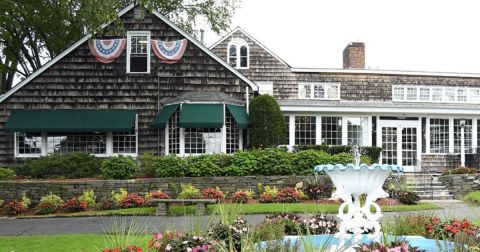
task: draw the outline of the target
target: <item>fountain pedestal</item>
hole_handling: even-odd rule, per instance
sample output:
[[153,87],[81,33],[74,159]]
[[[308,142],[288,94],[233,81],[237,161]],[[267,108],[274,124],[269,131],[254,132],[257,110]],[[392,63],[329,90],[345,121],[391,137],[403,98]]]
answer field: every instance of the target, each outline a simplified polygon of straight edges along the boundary
[[[396,165],[381,165],[377,164],[371,165],[362,164],[358,165],[350,164],[345,166],[340,164],[334,165],[329,164],[327,165],[319,165],[315,167],[315,172],[320,172],[324,171],[331,179],[336,189],[331,198],[340,199],[344,202],[339,207],[338,217],[341,221],[336,237],[342,240],[353,239],[353,244],[360,240],[363,234],[368,233],[373,240],[377,240],[381,237],[379,219],[382,215],[380,206],[374,202],[378,199],[388,197],[388,193],[384,191],[382,187],[385,181],[392,172],[403,172],[403,168]],[[366,196],[364,205],[360,204],[362,195]],[[371,213],[371,207],[375,207],[375,213]]]

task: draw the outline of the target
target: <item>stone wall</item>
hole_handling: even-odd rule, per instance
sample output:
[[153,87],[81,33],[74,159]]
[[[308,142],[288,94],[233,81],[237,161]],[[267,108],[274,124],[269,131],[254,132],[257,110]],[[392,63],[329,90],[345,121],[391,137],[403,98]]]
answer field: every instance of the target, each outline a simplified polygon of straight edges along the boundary
[[[257,192],[257,184],[276,186],[280,188],[290,186],[295,186],[296,183],[310,179],[314,179],[314,176],[246,176],[244,177],[196,177],[174,178],[158,178],[146,179],[124,180],[99,180],[55,181],[0,181],[0,199],[8,200],[21,198],[24,191],[31,198],[33,202],[38,202],[41,197],[51,192],[60,196],[64,199],[67,199],[78,196],[85,190],[90,189],[94,190],[98,199],[109,197],[112,190],[117,190],[123,188],[130,192],[134,192],[143,195],[147,192],[160,189],[173,195],[176,196],[181,183],[191,184],[200,189],[204,189],[210,187],[220,187],[222,191],[227,192],[230,196],[235,191],[242,189],[250,189]],[[317,175],[319,182],[329,187],[333,186],[327,175]]]
[[468,193],[474,191],[480,191],[480,184],[473,182],[480,179],[480,174],[455,174],[453,175],[448,175],[439,177],[439,181],[441,181],[454,196],[455,199],[461,199]]

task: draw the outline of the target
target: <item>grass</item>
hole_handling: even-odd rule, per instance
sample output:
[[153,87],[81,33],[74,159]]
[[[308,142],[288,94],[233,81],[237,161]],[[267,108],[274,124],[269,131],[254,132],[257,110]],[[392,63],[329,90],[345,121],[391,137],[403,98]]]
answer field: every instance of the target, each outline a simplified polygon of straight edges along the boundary
[[463,199],[464,201],[473,203],[478,204],[480,203],[480,192],[471,192],[466,195],[465,195]]
[[[231,207],[235,206],[241,214],[268,214],[280,212],[301,213],[320,213],[318,212],[329,214],[337,213],[338,209],[338,205],[328,204],[291,203],[280,204],[282,203],[264,203],[260,204],[242,204],[236,205],[232,204],[228,204],[227,207]],[[71,213],[61,213],[48,215],[26,216],[18,217],[21,218],[43,218],[66,217],[108,216],[151,216],[155,215],[156,209],[155,207],[143,207],[141,208],[137,208],[110,210],[105,210]],[[425,202],[421,202],[416,205],[406,205],[382,206],[382,212],[402,212],[409,211],[432,210],[440,208],[437,205]],[[195,211],[195,206],[190,206],[174,205],[169,208],[169,214],[174,216],[193,215]],[[208,205],[207,208],[209,214],[215,212],[217,205]]]
[[[69,235],[59,235],[37,236],[0,236],[1,251],[28,252],[32,251],[39,252],[64,251],[95,252],[101,251],[105,246],[105,236],[102,234],[73,234]],[[135,244],[139,245],[146,250],[146,244],[151,237],[150,235],[146,235],[137,238]]]

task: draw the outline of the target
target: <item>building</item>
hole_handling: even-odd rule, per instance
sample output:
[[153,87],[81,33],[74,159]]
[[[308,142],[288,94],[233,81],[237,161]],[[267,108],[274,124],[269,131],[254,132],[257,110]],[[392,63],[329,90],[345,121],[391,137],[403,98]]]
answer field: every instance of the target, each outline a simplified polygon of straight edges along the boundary
[[343,69],[333,69],[295,68],[291,66],[257,40],[240,28],[236,28],[209,48],[259,86],[259,93],[273,95],[277,100],[284,114],[290,137],[284,143],[289,146],[326,144],[331,145],[344,145],[348,144],[383,147],[381,162],[389,164],[401,164],[409,171],[418,171],[422,168],[427,169],[442,169],[450,165],[449,160],[461,156],[462,146],[467,154],[474,152],[480,144],[480,74],[377,70],[365,69],[365,45],[359,42],[348,44],[343,52]]
[[181,155],[220,152],[230,153],[243,148],[244,132],[249,124],[245,106],[258,89],[256,84],[158,12],[143,15],[144,10],[132,4],[119,12],[127,34],[105,35],[96,37],[104,40],[91,40],[90,36],[84,37],[0,97],[0,165],[7,165],[33,157],[71,152],[84,152],[99,156],[129,155],[136,156],[146,152],[161,155],[171,153]]

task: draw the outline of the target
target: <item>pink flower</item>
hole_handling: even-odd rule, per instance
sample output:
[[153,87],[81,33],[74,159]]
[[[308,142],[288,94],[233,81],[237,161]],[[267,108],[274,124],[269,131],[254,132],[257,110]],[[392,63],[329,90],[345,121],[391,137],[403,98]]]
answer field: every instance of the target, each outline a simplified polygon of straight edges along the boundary
[[163,237],[162,233],[158,233],[154,235],[154,237],[156,240],[160,240],[164,238]]

